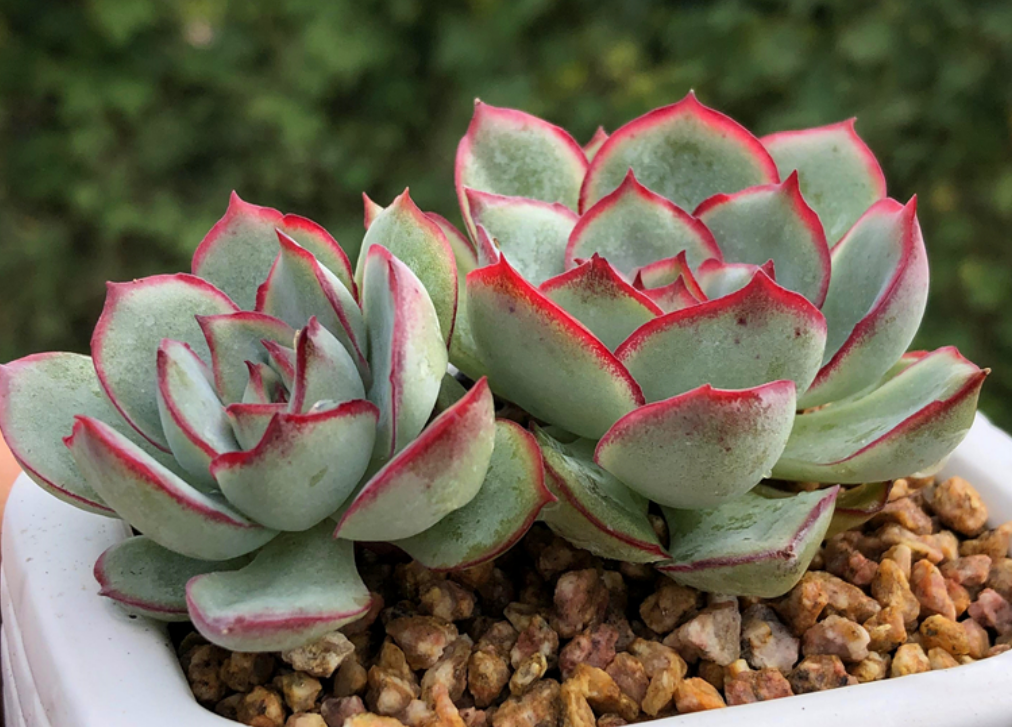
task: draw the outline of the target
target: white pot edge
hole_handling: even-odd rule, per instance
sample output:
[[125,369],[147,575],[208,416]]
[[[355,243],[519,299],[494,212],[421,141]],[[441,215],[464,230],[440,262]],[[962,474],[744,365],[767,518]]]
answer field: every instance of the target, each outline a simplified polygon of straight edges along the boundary
[[[12,491],[4,520],[0,605],[3,621],[0,667],[3,674],[4,709],[8,727],[224,727],[236,725],[204,709],[194,702],[162,625],[127,616],[108,600],[98,596],[91,568],[105,548],[129,535],[123,523],[76,510],[48,495],[22,475]],[[1008,727],[1012,720],[1012,652],[947,672],[935,672],[737,708],[668,718],[654,723],[658,727],[728,727],[745,719],[753,726],[800,727],[849,727],[864,722],[900,727]],[[1012,521],[1012,482],[1002,479],[1012,472],[1012,439],[980,414],[969,435],[953,455],[943,474],[959,474],[973,482],[988,502],[994,522]]]

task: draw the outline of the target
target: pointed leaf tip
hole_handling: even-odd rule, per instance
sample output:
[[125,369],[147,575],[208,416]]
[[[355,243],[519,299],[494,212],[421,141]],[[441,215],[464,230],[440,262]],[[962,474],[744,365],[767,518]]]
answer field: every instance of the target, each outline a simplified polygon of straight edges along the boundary
[[522,278],[503,257],[497,264],[473,271],[467,278],[467,309],[475,343],[497,391],[540,418],[582,435],[597,438],[620,417],[643,403],[642,393],[626,369],[605,346],[580,323]]
[[793,424],[796,400],[794,382],[782,380],[748,389],[735,391],[714,389],[707,384],[675,397],[639,408],[619,420],[598,443],[594,456],[595,462],[642,495],[665,506],[690,509],[712,507],[741,495],[767,476],[783,451]]
[[577,206],[580,188],[588,163],[583,149],[566,131],[537,117],[517,110],[494,107],[484,103],[476,103],[475,111],[466,133],[458,145],[455,167],[455,182],[462,213],[472,234],[474,229],[468,210],[464,188],[468,187],[490,193],[549,202],[559,202],[574,210]]
[[396,540],[417,535],[433,526],[449,513],[465,505],[473,499],[481,487],[487,472],[495,438],[494,401],[486,379],[482,379],[463,397],[441,414],[412,442],[370,479],[342,515],[334,534],[344,539],[375,541]]
[[721,258],[721,252],[714,237],[704,224],[672,202],[642,185],[630,167],[616,188],[583,213],[570,236],[565,251],[566,268],[572,268],[577,258],[586,258],[595,252],[602,254],[624,274],[631,275],[639,268],[658,260],[685,252],[692,268],[709,258]]
[[650,112],[616,130],[598,151],[590,165],[580,193],[580,210],[585,211],[620,185],[629,169],[633,169],[643,184],[684,209],[694,209],[700,202],[718,192],[735,192],[750,186],[777,182],[779,178],[774,161],[759,141],[743,127],[726,116],[699,103],[690,93],[679,102]]
[[[729,295],[656,318],[635,331],[615,352],[616,358],[624,364],[642,388],[647,401],[661,401],[708,383],[722,389],[747,389],[780,379],[791,379],[800,391],[805,390],[818,371],[826,336],[826,323],[820,312],[802,296],[780,287],[760,270],[745,287]],[[697,345],[700,340],[707,340],[707,347]],[[677,367],[669,365],[672,360],[680,361]]]
[[734,194],[718,194],[703,202],[694,212],[713,233],[727,262],[760,265],[769,260],[774,260],[778,271],[777,282],[784,287],[803,294],[819,308],[823,304],[830,284],[831,264],[830,254],[821,222],[814,211],[805,201],[799,189],[797,172],[793,171],[782,183],[748,188]]
[[763,137],[761,141],[775,160],[781,176],[797,169],[799,174],[801,191],[822,221],[828,241],[832,246],[853,225],[867,208],[886,195],[886,182],[881,167],[869,147],[856,133],[854,119],[820,127],[776,133]]
[[833,515],[833,505],[841,488],[835,487],[782,498],[768,499],[752,491],[715,508],[704,510],[679,510],[663,508],[673,540],[670,546],[671,560],[658,566],[661,571],[679,583],[710,592],[769,598],[777,597],[787,592],[800,580],[820,546]]

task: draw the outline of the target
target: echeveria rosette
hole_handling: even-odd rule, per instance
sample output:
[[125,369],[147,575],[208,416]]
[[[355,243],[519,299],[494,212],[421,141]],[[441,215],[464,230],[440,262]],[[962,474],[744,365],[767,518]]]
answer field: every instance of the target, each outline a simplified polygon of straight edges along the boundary
[[491,390],[483,379],[466,391],[446,373],[457,302],[459,256],[472,247],[446,220],[419,212],[405,192],[386,210],[376,208],[356,271],[334,239],[315,223],[233,198],[225,215],[198,246],[191,274],[165,275],[111,285],[92,342],[92,357],[63,353],[38,354],[0,367],[0,426],[16,457],[34,480],[64,500],[101,515],[119,517],[144,534],[111,548],[94,567],[102,592],[133,612],[166,620],[190,619],[214,643],[241,651],[292,649],[365,614],[371,599],[355,568],[353,540],[391,540],[433,567],[450,569],[474,565],[497,556],[516,542],[554,497],[544,484],[541,454],[532,434],[509,422],[496,422]]
[[[542,516],[560,534],[606,557],[645,561],[672,560],[662,568],[676,579],[725,592],[762,595],[785,591],[802,572],[829,525],[835,492],[747,504],[746,493],[766,477],[848,484],[885,480],[925,469],[945,457],[966,435],[985,373],[948,348],[915,358],[904,356],[923,314],[929,284],[926,257],[914,201],[903,205],[887,197],[883,172],[852,122],[755,138],[747,129],[690,96],[649,113],[608,134],[600,130],[583,150],[565,130],[528,114],[479,103],[456,159],[456,189],[478,261],[460,297],[466,337],[455,337],[450,360],[486,373],[493,389],[551,427],[540,432],[549,486],[559,499]],[[779,521],[749,553],[723,546],[716,536],[745,509],[759,532]],[[647,524],[649,500],[667,509],[673,542],[659,544]],[[738,541],[743,534],[731,528],[725,540]]]

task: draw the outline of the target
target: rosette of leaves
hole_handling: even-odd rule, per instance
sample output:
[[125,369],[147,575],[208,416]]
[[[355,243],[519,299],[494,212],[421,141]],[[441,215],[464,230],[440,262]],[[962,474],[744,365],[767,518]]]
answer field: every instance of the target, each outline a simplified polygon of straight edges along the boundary
[[[773,497],[755,485],[765,478],[848,485],[883,481],[928,469],[945,458],[969,431],[985,372],[950,348],[906,355],[923,314],[928,291],[928,266],[914,199],[904,204],[887,197],[883,172],[851,121],[757,138],[730,118],[701,104],[692,94],[679,102],[650,112],[608,135],[602,130],[583,148],[564,130],[532,115],[479,103],[456,158],[456,187],[473,254],[451,350],[451,361],[473,378],[487,376],[492,389],[550,426],[537,431],[550,487],[559,499],[542,516],[558,533],[604,557],[654,563],[679,582],[721,592],[775,597],[800,578],[830,524],[839,487],[827,487],[789,497]],[[651,501],[665,511],[671,542],[660,541],[647,517]]]
[[102,516],[119,517],[141,534],[108,549],[94,568],[103,593],[136,613],[164,620],[191,620],[209,640],[231,649],[249,651],[293,649],[367,613],[371,596],[356,571],[353,541],[390,541],[433,569],[463,568],[491,559],[515,543],[553,497],[545,487],[540,452],[533,435],[511,421],[497,421],[486,380],[466,389],[445,374],[459,290],[453,249],[441,220],[421,213],[406,193],[376,219],[356,271],[337,242],[321,227],[304,218],[245,203],[234,194],[227,212],[197,247],[190,274],[164,275],[111,285],[92,340],[91,356],[45,352],[0,367],[0,429],[27,475],[58,498]]

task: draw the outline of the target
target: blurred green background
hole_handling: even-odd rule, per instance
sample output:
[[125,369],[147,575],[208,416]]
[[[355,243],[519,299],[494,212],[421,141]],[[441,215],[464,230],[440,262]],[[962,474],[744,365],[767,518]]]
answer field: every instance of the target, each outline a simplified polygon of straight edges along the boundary
[[104,282],[187,268],[192,249],[225,209],[231,188],[253,202],[307,215],[327,226],[350,251],[361,242],[362,190],[385,204],[408,184],[420,206],[456,217],[451,161],[476,95],[494,104],[517,106],[565,126],[584,142],[601,123],[609,130],[656,106],[680,99],[689,89],[759,133],[859,117],[858,128],[885,166],[891,195],[904,201],[915,193],[932,263],[932,297],[918,346],[956,344],[972,359],[996,370],[985,388],[983,409],[1012,428],[1012,315],[1007,314],[1012,297],[1012,2],[963,0],[746,2],[735,0],[676,2],[561,0],[234,0],[2,0],[0,18],[0,361],[47,349],[85,350],[104,297]]

